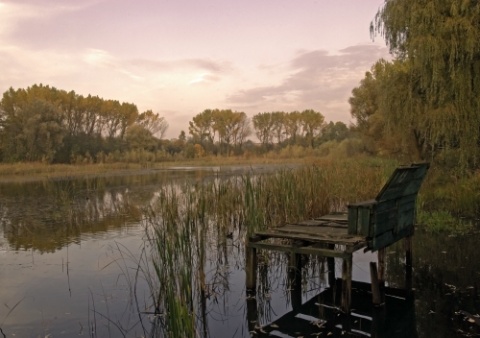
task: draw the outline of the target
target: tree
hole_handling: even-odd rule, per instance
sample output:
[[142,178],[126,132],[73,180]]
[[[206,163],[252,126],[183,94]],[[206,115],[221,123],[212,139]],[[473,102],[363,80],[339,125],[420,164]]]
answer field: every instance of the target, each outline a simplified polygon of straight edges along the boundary
[[1,132],[3,157],[8,161],[44,161],[49,163],[53,161],[56,151],[62,144],[65,131],[62,127],[62,114],[54,105],[41,99],[34,98],[17,107],[12,114],[7,116],[4,121],[4,127]]
[[244,112],[235,112],[231,110],[221,110],[215,109],[212,114],[213,128],[219,137],[220,146],[225,148],[227,155],[229,155],[231,150],[231,146],[240,146],[248,135],[250,130],[248,127],[248,118]]
[[[68,92],[40,84],[23,89],[10,89],[4,93],[0,102],[0,161],[34,161],[41,160],[51,162],[70,162],[71,158],[86,156],[95,158],[97,153],[106,153],[114,151],[121,151],[125,145],[124,137],[127,130],[137,122],[141,123],[145,131],[162,133],[166,124],[163,118],[148,111],[138,120],[138,111],[136,105],[129,103],[124,103],[114,100],[104,100],[96,96],[89,95],[85,97],[77,94],[73,91]],[[129,137],[131,142],[134,130]]]
[[[379,33],[383,35],[392,53],[407,66],[408,94],[395,102],[402,104],[394,107],[390,114],[386,115],[388,121],[392,118],[399,123],[398,128],[411,130],[410,135],[414,135],[427,150],[422,153],[433,156],[442,150],[455,149],[459,154],[459,160],[463,166],[478,167],[480,143],[480,54],[480,45],[477,40],[480,35],[480,3],[476,1],[416,0],[388,0],[378,12],[371,26],[372,34]],[[404,94],[392,92],[393,97]]]
[[272,118],[272,114],[267,112],[263,112],[265,113],[260,113],[254,116],[252,120],[256,135],[262,145],[266,150],[272,142],[273,136],[273,129],[274,123]]
[[309,146],[313,148],[314,146],[314,142],[315,136],[317,136],[320,132],[324,126],[324,116],[320,113],[313,110],[305,110],[300,113],[302,129],[305,137]]
[[137,123],[141,125],[153,135],[161,139],[163,138],[168,128],[168,124],[164,117],[159,116],[159,114],[155,113],[151,110],[147,110],[138,116]]
[[295,111],[286,114],[284,122],[285,124],[284,129],[285,127],[285,133],[286,137],[290,142],[290,144],[295,144],[297,141],[297,137],[301,128],[301,124],[300,123],[301,119],[301,115],[299,111]]
[[125,135],[125,139],[128,145],[131,150],[137,150],[154,151],[158,143],[156,138],[152,134],[151,132],[142,125],[138,124],[134,124],[128,128]]
[[272,132],[275,138],[276,138],[277,144],[279,144],[284,140],[285,132],[285,124],[286,114],[283,112],[273,112],[271,114],[273,126],[272,127]]
[[325,126],[321,135],[320,139],[320,143],[322,143],[330,141],[335,141],[340,142],[348,137],[349,131],[349,130],[346,124],[342,122],[337,122],[335,123],[332,121],[325,125]]
[[192,121],[189,122],[189,132],[193,138],[201,143],[206,141],[213,144],[215,136],[215,130],[213,126],[213,111],[210,109],[206,109],[201,113],[194,116]]
[[404,104],[406,97],[410,95],[410,78],[408,63],[398,60],[391,62],[381,59],[372,66],[370,71],[365,73],[365,78],[361,81],[359,86],[353,89],[349,101],[351,108],[351,114],[355,119],[355,129],[362,136],[367,152],[374,154],[393,155],[415,161],[425,156],[426,148],[423,143],[425,141],[418,126],[414,125],[410,108]]

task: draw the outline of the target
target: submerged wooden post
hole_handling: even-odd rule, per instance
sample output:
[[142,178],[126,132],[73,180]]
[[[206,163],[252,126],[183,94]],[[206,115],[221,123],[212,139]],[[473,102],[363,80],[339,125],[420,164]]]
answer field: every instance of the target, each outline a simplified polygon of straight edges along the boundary
[[385,302],[385,272],[386,252],[386,247],[378,249],[378,282],[380,291],[381,303],[381,304]]
[[254,293],[248,293],[247,291],[247,312],[248,328],[250,332],[255,330],[257,328],[258,318],[257,301]]
[[350,312],[351,301],[352,279],[352,253],[343,258],[342,269],[342,291],[341,304],[341,308],[344,313],[349,314]]
[[382,300],[378,276],[377,265],[375,262],[370,262],[371,287],[372,295],[372,301],[375,306],[378,306],[382,304]]
[[302,300],[301,279],[302,278],[301,271],[302,266],[301,259],[301,255],[291,252],[289,258],[289,275],[291,295],[292,307],[294,311],[300,308],[302,304]]
[[[332,289],[334,287],[336,282],[335,281],[336,276],[335,275],[335,258],[333,257],[327,257],[326,260],[327,258],[328,280],[329,285]],[[333,250],[335,249],[335,244],[329,244],[327,247],[328,249]]]
[[405,263],[406,261],[405,270],[405,288],[407,292],[407,296],[411,296],[413,287],[413,270],[412,272],[413,266],[412,241],[413,240],[412,236],[409,236],[405,238]]
[[246,273],[246,287],[247,291],[254,292],[256,291],[257,263],[257,251],[255,247],[249,246],[250,242],[255,242],[259,240],[257,237],[248,237],[246,245],[246,267],[245,265]]

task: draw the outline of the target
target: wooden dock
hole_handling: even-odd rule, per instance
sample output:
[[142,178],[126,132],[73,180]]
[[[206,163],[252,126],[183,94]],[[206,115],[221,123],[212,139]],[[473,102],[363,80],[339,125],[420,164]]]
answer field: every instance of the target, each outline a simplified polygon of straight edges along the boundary
[[[252,337],[324,337],[331,336],[338,337],[342,336],[352,337],[416,337],[415,308],[415,302],[413,297],[409,297],[404,290],[387,287],[385,291],[385,299],[386,307],[372,307],[369,302],[370,294],[370,285],[362,282],[352,281],[352,301],[355,305],[350,314],[339,317],[334,304],[337,297],[336,292],[339,288],[332,288],[323,290],[309,299],[299,306],[276,318],[273,322],[260,324],[263,320],[257,309],[257,301],[255,297],[247,298],[247,315],[249,327]],[[346,331],[352,332],[352,335],[345,335]]]
[[[352,275],[352,261],[353,253],[360,249],[378,251],[378,267],[376,262],[370,263],[371,271],[371,288],[373,305],[381,305],[384,301],[385,269],[386,248],[400,240],[405,240],[406,281],[405,286],[406,290],[411,290],[412,261],[411,239],[414,233],[415,214],[417,194],[429,168],[428,163],[421,163],[398,167],[374,199],[367,201],[348,205],[348,213],[327,215],[314,219],[292,224],[288,224],[263,231],[259,231],[248,238],[246,264],[246,284],[248,292],[255,292],[256,286],[257,264],[257,249],[282,251],[290,253],[291,263],[293,267],[299,266],[301,255],[315,255],[327,257],[330,265],[334,264],[333,258],[342,258],[342,275],[341,310],[345,313],[350,313],[351,305]],[[334,268],[330,270],[329,280],[335,282]]]

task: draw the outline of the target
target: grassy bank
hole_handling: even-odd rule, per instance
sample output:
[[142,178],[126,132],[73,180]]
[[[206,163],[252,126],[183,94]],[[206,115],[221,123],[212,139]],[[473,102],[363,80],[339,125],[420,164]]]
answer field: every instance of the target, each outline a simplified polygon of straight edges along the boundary
[[[175,166],[225,166],[269,164],[285,164],[294,163],[317,167],[324,179],[320,182],[312,175],[303,177],[303,182],[289,182],[285,177],[277,178],[279,182],[283,180],[283,184],[276,193],[280,195],[297,194],[295,198],[302,200],[303,196],[314,190],[317,195],[321,194],[333,209],[338,208],[348,202],[372,198],[393,170],[399,163],[394,160],[364,157],[348,158],[290,157],[292,158],[266,156],[249,158],[243,157],[208,157],[187,161],[176,161],[156,163],[115,163],[75,165],[32,163],[0,164],[0,181],[47,179],[57,177],[63,177],[137,174],[143,172]],[[446,231],[453,229],[464,231],[473,228],[473,224],[480,218],[480,171],[459,176],[455,173],[436,167],[431,167],[420,193],[418,203],[418,223],[433,231]],[[364,182],[375,181],[374,189]],[[299,192],[292,193],[294,186]],[[382,174],[373,180],[373,175],[378,175]]]
[[295,158],[286,159],[282,158],[262,157],[255,158],[233,157],[205,157],[205,158],[194,160],[170,161],[151,163],[128,163],[124,162],[114,163],[82,164],[48,164],[37,162],[18,163],[8,164],[0,164],[0,181],[28,179],[37,179],[53,177],[67,177],[87,175],[97,175],[127,173],[133,173],[142,170],[149,170],[162,169],[174,166],[226,166],[243,165],[266,164],[310,163],[315,162],[315,158],[305,158],[301,159]]

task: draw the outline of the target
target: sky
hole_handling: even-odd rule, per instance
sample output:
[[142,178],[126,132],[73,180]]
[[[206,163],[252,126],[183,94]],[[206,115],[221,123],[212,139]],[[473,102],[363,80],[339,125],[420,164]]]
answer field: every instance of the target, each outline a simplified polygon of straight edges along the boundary
[[165,138],[176,138],[183,129],[188,135],[188,121],[206,109],[230,109],[244,112],[250,117],[262,112],[315,110],[323,114],[327,121],[352,122],[348,100],[354,87],[358,86],[365,74],[378,59],[390,57],[382,37],[370,38],[369,26],[384,0],[98,0],[0,0],[0,93],[41,83],[85,96],[89,95],[136,104],[140,113],[150,109],[166,119],[169,125]]

